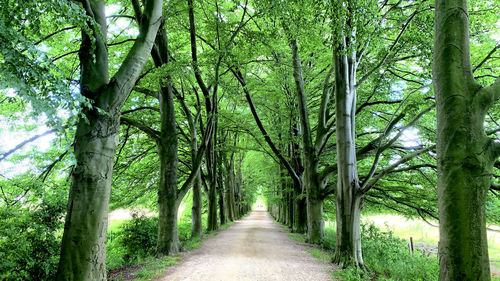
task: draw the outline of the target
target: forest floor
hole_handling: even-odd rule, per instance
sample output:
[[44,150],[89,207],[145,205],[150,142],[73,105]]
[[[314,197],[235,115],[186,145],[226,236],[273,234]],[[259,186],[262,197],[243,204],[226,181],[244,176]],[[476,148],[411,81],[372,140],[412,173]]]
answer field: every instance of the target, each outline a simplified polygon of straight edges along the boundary
[[215,236],[204,239],[203,245],[199,248],[184,254],[178,265],[167,268],[164,275],[156,280],[169,281],[194,280],[215,281],[235,281],[284,280],[288,281],[301,280],[313,280],[317,281],[332,280],[332,273],[334,269],[331,264],[322,262],[314,258],[306,250],[303,243],[291,240],[280,226],[274,223],[268,213],[263,210],[253,210],[250,215],[237,222],[231,227]]

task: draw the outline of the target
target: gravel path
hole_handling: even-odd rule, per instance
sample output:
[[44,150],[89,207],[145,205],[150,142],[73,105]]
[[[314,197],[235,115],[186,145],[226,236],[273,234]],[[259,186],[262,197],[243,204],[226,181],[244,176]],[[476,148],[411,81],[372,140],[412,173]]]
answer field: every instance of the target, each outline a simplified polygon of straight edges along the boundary
[[285,231],[275,224],[270,216],[264,210],[255,210],[247,217],[215,236],[205,239],[201,247],[185,254],[180,264],[169,268],[164,276],[158,280],[167,281],[193,280],[212,281],[244,281],[283,280],[289,281],[302,280],[307,281],[312,280],[317,281],[332,280],[331,275],[332,267],[327,263],[322,263],[310,255],[299,242],[289,239]]

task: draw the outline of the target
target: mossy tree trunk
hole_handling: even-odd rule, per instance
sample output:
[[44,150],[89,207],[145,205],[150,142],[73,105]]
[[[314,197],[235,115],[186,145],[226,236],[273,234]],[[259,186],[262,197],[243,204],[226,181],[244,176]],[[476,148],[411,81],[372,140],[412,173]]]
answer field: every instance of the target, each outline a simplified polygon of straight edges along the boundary
[[178,157],[178,140],[176,126],[176,121],[174,103],[170,76],[167,76],[167,85],[163,86],[160,91],[160,109],[161,129],[157,144],[159,150],[160,166],[160,177],[158,195],[159,217],[157,255],[168,255],[178,253],[181,249],[177,229],[177,218],[178,208],[181,200],[177,185]]
[[[92,24],[88,22],[90,32],[82,31],[82,42],[79,53],[81,69],[80,87],[82,95],[93,101],[94,108],[82,110],[87,120],[82,119],[78,122],[74,145],[74,149],[76,164],[73,171],[67,212],[56,279],[61,280],[106,280],[105,258],[106,260],[106,251],[107,218],[114,157],[119,135],[120,112],[147,60],[160,24],[162,0],[150,0],[145,3],[139,34],[131,50],[113,78],[109,81],[108,56],[106,44],[107,26],[105,15],[105,4],[103,0],[82,1],[86,15],[92,18],[99,26],[99,30]],[[98,108],[106,113],[98,112]]]
[[234,221],[235,219],[235,214],[234,191],[235,184],[234,163],[234,152],[231,152],[231,154],[229,158],[229,161],[225,160],[226,172],[226,181],[225,190],[226,194],[225,195],[227,208],[228,214],[227,212],[227,217],[229,221]]
[[440,271],[439,280],[447,281],[456,280],[491,280],[487,243],[485,209],[486,195],[492,184],[493,165],[500,153],[500,144],[487,137],[484,128],[484,120],[488,110],[500,98],[500,77],[491,86],[484,88],[474,80],[470,61],[468,9],[466,0],[436,0],[435,23],[433,81],[436,98],[437,118],[438,195],[440,231],[439,254]]
[[202,224],[202,188],[201,175],[198,169],[196,177],[193,184],[193,197],[192,216],[192,220],[191,237],[202,237],[203,233]]

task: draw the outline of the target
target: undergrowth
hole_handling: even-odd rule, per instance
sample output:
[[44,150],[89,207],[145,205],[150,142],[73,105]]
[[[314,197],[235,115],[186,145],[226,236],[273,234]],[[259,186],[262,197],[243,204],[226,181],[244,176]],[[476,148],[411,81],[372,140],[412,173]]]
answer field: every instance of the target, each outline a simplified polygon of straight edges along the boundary
[[[362,242],[364,263],[369,267],[369,273],[356,268],[351,267],[333,272],[335,278],[346,281],[382,280],[415,281],[430,281],[438,279],[439,267],[437,257],[433,256],[428,256],[416,249],[413,255],[409,252],[407,242],[393,235],[393,232],[384,232],[372,224],[362,226]],[[313,256],[320,260],[327,262],[331,262],[335,251],[336,233],[334,227],[327,227],[325,230],[325,237],[320,246],[311,246],[306,249]],[[306,238],[305,234],[293,233],[288,233],[290,239],[301,242],[305,242]]]

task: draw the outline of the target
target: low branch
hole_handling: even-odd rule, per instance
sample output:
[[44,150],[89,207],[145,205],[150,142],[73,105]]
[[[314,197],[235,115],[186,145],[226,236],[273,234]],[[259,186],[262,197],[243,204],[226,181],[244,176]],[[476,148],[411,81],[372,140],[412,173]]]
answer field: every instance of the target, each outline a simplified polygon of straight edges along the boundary
[[500,48],[500,44],[497,44],[487,55],[479,64],[474,67],[472,72],[474,73],[477,70],[486,62],[490,59],[493,54]]
[[57,132],[57,130],[53,129],[40,134],[38,134],[20,143],[10,150],[1,154],[0,155],[0,161],[4,160],[6,158],[15,152],[20,149],[27,144],[32,142],[40,138],[51,134]]
[[147,107],[140,107],[133,109],[127,110],[122,112],[121,115],[129,114],[137,111],[144,110],[151,110],[157,112],[161,111],[159,109],[154,107],[150,107],[146,106]]
[[430,146],[430,147],[420,150],[410,154],[407,156],[402,158],[393,164],[378,173],[370,182],[366,184],[364,188],[360,189],[360,194],[364,194],[368,191],[382,178],[387,174],[395,169],[400,165],[405,163],[418,156],[431,150],[435,148],[435,146]]
[[396,100],[392,101],[381,101],[367,102],[358,107],[357,111],[356,109],[356,114],[359,114],[365,107],[374,105],[383,104],[395,104],[400,103],[404,100]]
[[123,124],[127,124],[133,126],[142,131],[156,142],[160,141],[160,132],[150,127],[143,124],[142,124],[136,120],[125,117],[122,116],[120,119]]
[[493,149],[496,157],[500,157],[500,142],[494,142],[493,145]]
[[45,36],[41,39],[38,41],[33,44],[36,45],[37,45],[48,39],[53,36],[61,32],[77,28],[77,26],[71,26],[69,27],[63,28]]
[[59,155],[52,163],[45,167],[44,171],[39,175],[38,179],[40,179],[43,183],[46,180],[52,170],[58,162],[62,161],[64,157],[68,154],[69,150],[66,150],[66,151]]

